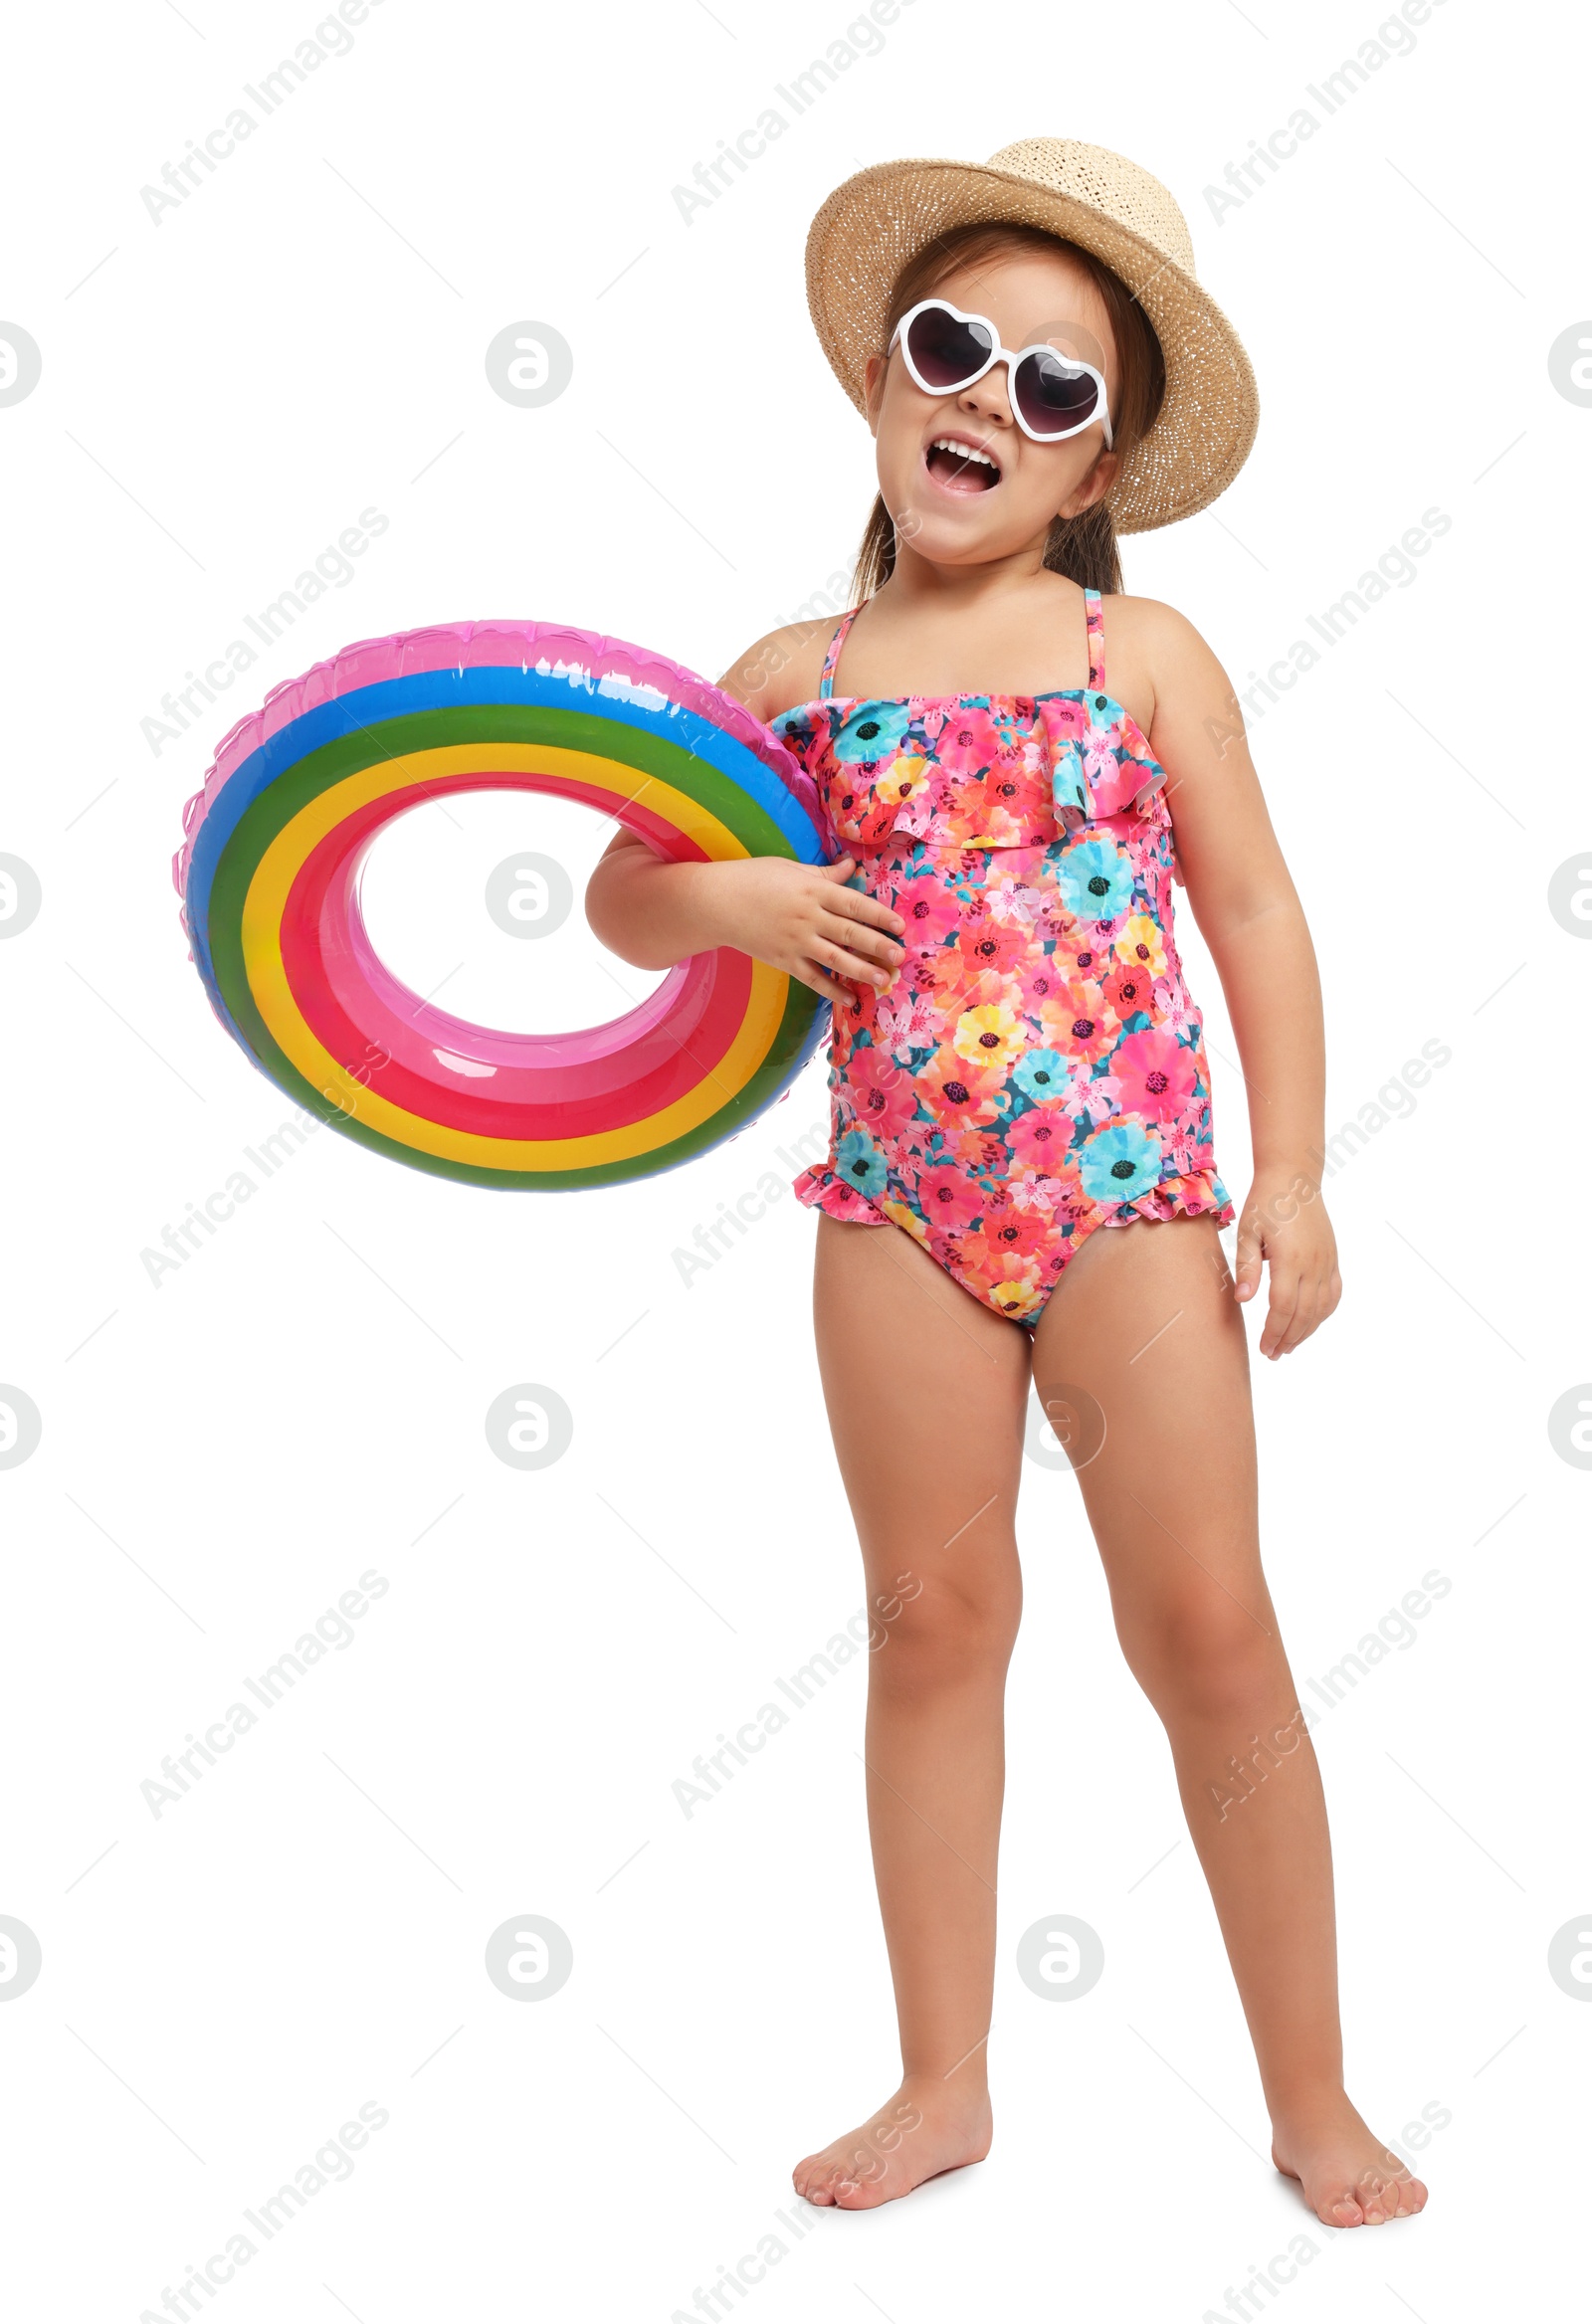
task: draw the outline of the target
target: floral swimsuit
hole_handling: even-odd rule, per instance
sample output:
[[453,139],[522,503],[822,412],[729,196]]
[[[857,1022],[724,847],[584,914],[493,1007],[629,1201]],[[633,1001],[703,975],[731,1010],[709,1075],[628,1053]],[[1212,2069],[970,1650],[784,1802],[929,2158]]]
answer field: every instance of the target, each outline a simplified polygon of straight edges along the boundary
[[1087,590],[1090,686],[1031,695],[834,697],[835,666],[859,606],[843,617],[826,656],[819,698],[778,715],[770,727],[813,775],[837,845],[862,867],[853,881],[902,916],[905,958],[889,992],[863,986],[835,1005],[830,1054],[831,1153],[794,1182],[799,1199],[844,1221],[901,1227],[962,1286],[999,1313],[1033,1327],[1068,1261],[1096,1227],[1210,1211],[1227,1224],[1234,1207],[1215,1169],[1202,1020],[1186,989],[1172,931],[1173,838],[1162,769],[1134,720],[1105,690],[1100,592]]

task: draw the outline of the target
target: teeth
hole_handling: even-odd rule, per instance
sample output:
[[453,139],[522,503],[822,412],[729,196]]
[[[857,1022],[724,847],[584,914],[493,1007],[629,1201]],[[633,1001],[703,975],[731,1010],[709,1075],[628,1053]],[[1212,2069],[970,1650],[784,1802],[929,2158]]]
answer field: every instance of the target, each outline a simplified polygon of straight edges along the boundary
[[987,455],[955,439],[937,439],[929,449],[942,449],[965,461],[975,461],[994,469],[998,475],[998,464]]

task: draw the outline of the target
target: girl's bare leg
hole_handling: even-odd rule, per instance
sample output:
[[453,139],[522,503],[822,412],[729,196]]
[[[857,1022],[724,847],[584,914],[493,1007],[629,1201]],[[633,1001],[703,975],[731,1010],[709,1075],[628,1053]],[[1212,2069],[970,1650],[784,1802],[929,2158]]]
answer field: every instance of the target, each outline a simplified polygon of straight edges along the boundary
[[1246,1342],[1214,1222],[1206,1217],[1098,1230],[1069,1266],[1035,1333],[1032,1370],[1041,1394],[1063,1383],[1094,1399],[1106,1422],[1102,1447],[1077,1473],[1103,1564],[1126,1659],[1166,1727],[1185,1813],[1209,1885],[1251,2033],[1274,2127],[1274,2159],[1328,2226],[1375,2224],[1423,2208],[1427,2191],[1369,2130],[1343,2092],[1330,1850],[1321,1785],[1259,1558],[1255,1449]]
[[991,2131],[985,2052],[993,1986],[997,1848],[1004,1779],[1003,1684],[1020,1615],[1021,1589],[1014,1528],[1030,1358],[1028,1335],[963,1292],[900,1230],[845,1224],[819,1216],[814,1312],[820,1367],[836,1449],[863,1551],[877,1646],[871,1654],[865,1752],[871,1842],[899,2024],[902,2081],[884,2106],[854,2131],[795,2166],[795,2188],[814,2203],[869,2209],[988,2152]]

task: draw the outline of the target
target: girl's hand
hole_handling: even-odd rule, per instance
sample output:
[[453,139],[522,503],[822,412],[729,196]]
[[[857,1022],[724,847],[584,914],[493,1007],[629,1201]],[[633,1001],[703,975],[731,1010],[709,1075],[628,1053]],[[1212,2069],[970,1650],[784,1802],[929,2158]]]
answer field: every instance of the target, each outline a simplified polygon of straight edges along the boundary
[[1294,1352],[1337,1306],[1342,1290],[1334,1237],[1316,1181],[1306,1173],[1279,1170],[1257,1174],[1240,1216],[1235,1260],[1235,1295],[1240,1302],[1252,1299],[1260,1288],[1263,1259],[1269,1264],[1271,1276],[1268,1312],[1259,1343],[1260,1354],[1272,1359]]
[[805,866],[783,858],[750,858],[711,866],[713,940],[732,946],[788,974],[832,1002],[850,998],[842,979],[888,991],[905,954],[893,938],[904,929],[902,917],[868,894],[845,884],[857,872],[856,862],[846,857],[828,866]]

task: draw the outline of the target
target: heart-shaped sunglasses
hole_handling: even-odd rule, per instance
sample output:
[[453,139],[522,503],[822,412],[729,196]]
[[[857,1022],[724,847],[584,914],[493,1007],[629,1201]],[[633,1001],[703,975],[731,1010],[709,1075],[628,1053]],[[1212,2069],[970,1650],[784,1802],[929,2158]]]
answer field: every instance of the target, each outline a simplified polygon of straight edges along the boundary
[[997,329],[985,316],[960,311],[946,300],[926,298],[908,310],[895,328],[888,353],[899,342],[906,367],[914,382],[928,394],[942,395],[964,391],[999,362],[1006,362],[1013,413],[1024,433],[1036,442],[1051,444],[1077,434],[1098,419],[1108,450],[1112,441],[1104,378],[1094,366],[1065,356],[1055,347],[1039,342],[1016,352],[1001,346]]

